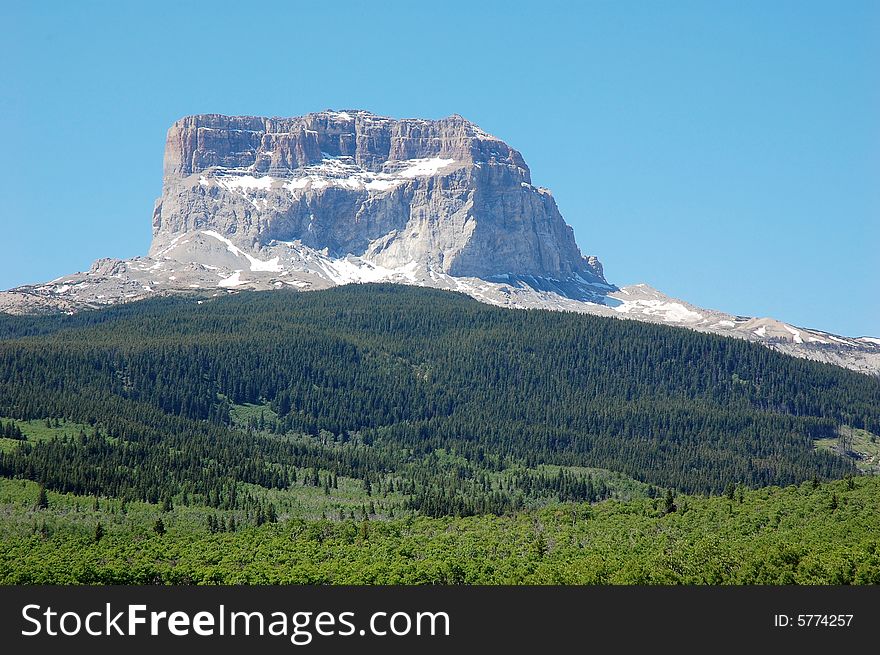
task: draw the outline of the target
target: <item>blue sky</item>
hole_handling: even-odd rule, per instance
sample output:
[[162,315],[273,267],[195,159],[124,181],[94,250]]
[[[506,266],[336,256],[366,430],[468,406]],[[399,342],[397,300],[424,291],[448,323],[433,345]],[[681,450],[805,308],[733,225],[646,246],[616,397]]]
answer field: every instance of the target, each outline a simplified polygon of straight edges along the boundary
[[643,282],[702,306],[756,316],[772,315],[789,322],[855,336],[880,332],[880,2],[461,2],[173,2],[3,2],[0,6],[0,121],[5,155],[0,159],[1,288],[45,280],[88,267],[96,257],[144,255],[149,245],[152,204],[159,194],[165,131],[176,118],[195,113],[294,115],[329,108],[361,108],[396,117],[464,115],[520,150],[531,167],[534,182],[550,187],[583,252],[601,257],[609,279],[618,284]]

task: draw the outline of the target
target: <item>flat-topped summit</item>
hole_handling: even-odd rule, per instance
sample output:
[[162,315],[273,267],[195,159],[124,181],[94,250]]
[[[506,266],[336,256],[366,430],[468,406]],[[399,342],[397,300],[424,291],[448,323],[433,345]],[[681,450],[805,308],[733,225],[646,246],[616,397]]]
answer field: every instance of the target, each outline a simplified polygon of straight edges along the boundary
[[0,293],[0,313],[70,312],[174,293],[218,295],[231,292],[285,288],[315,290],[355,282],[394,282],[463,292],[480,301],[504,307],[554,309],[657,322],[747,339],[794,355],[825,361],[874,374],[880,373],[880,339],[842,337],[769,319],[749,318],[697,307],[644,285],[619,288],[606,282],[598,257],[582,255],[549,190],[532,185],[529,168],[519,152],[464,117],[394,119],[358,109],[322,111],[295,117],[228,116],[217,114],[190,115],[175,122],[167,133],[162,193],[153,212],[153,239],[148,256],[126,260],[99,259],[88,271]]
[[528,168],[519,153],[463,117],[454,115],[438,120],[389,118],[361,110],[327,110],[294,117],[229,116],[217,114],[192,115],[176,121],[168,131],[165,156],[165,176],[193,174],[216,166],[260,172],[290,170],[320,162],[324,156],[351,157],[357,165],[370,169],[391,161],[438,157],[464,162],[484,161],[493,158],[502,159],[522,170],[528,183]]
[[458,114],[438,120],[388,118],[360,110],[326,111],[291,118],[209,115],[188,116],[172,124],[166,140],[163,192],[154,212],[154,241],[149,254],[164,253],[176,236],[195,230],[213,230],[245,250],[259,250],[282,243],[298,243],[338,258],[351,255],[387,269],[414,264],[421,270],[459,276],[488,277],[504,274],[559,278],[580,277],[586,281],[604,283],[599,262],[582,256],[549,191],[531,185],[530,171],[520,153]]

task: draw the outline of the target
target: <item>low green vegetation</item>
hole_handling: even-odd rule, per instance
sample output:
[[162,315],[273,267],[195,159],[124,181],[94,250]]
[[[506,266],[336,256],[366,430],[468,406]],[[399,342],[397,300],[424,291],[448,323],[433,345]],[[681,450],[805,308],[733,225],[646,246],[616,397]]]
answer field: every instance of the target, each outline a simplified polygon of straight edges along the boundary
[[832,366],[792,358],[748,342],[656,325],[556,312],[503,310],[452,293],[390,285],[354,285],[321,292],[243,294],[203,300],[165,298],[66,317],[0,317],[0,581],[28,583],[398,582],[415,583],[630,583],[877,582],[879,483],[869,476],[880,460],[880,380]]
[[0,584],[438,584],[880,584],[880,477],[859,477],[833,482],[747,490],[737,486],[722,496],[666,495],[623,502],[611,500],[592,505],[580,503],[558,504],[505,516],[443,517],[412,516],[385,521],[359,519],[338,521],[291,518],[235,530],[211,531],[199,518],[200,510],[176,507],[164,513],[161,507],[130,503],[123,514],[115,501],[101,501],[96,511],[87,499],[49,494],[47,509],[34,509],[39,493],[35,484],[7,480],[0,487],[5,512],[20,513],[32,527],[28,533],[6,531],[0,543]]
[[861,472],[875,474],[880,472],[880,436],[865,430],[844,426],[839,429],[836,437],[817,440],[815,444],[818,450],[829,452],[852,461]]

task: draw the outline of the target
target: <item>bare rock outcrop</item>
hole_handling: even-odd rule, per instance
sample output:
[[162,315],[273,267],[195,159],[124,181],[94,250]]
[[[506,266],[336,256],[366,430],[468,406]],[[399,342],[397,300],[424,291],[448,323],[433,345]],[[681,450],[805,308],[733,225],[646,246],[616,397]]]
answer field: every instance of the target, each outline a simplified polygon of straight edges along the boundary
[[294,118],[231,117],[216,115],[189,116],[175,123],[167,133],[163,192],[155,207],[153,222],[154,238],[150,256],[165,251],[176,236],[192,231],[211,229],[249,252],[293,241],[335,257],[350,255],[389,269],[415,262],[423,269],[457,276],[488,277],[507,274],[562,278],[579,275],[588,281],[605,283],[598,260],[582,256],[549,191],[532,186],[529,170],[519,152],[458,115],[435,121],[385,118],[361,111],[322,112]]

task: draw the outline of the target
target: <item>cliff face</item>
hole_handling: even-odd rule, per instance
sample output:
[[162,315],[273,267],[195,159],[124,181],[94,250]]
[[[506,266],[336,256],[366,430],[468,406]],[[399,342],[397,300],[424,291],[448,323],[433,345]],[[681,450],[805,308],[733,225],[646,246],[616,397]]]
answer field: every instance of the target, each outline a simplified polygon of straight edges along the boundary
[[293,118],[228,117],[217,115],[190,116],[175,123],[167,133],[163,191],[154,211],[152,256],[166,249],[176,236],[195,230],[214,230],[244,250],[257,251],[284,243],[300,245],[337,257],[352,255],[378,266],[394,268],[414,263],[429,272],[485,278],[507,274],[559,278],[579,276],[590,282],[604,282],[598,261],[582,256],[549,191],[531,186],[530,173],[520,153],[458,115],[435,121],[416,119],[395,120],[360,111],[324,112]]
[[0,313],[72,312],[168,294],[192,294],[202,298],[248,290],[282,289],[317,290],[340,284],[383,281],[433,287],[466,293],[480,301],[504,307],[555,309],[669,324],[746,339],[795,355],[827,362],[876,375],[880,370],[880,339],[842,337],[765,318],[749,318],[697,307],[640,284],[620,289],[606,282],[598,258],[582,256],[549,191],[532,185],[528,168],[518,152],[458,115],[435,121],[415,119],[395,120],[360,111],[328,111],[292,118],[193,116],[178,120],[167,133],[163,190],[153,213],[153,241],[148,256],[126,260],[100,259],[88,271],[0,293]]

